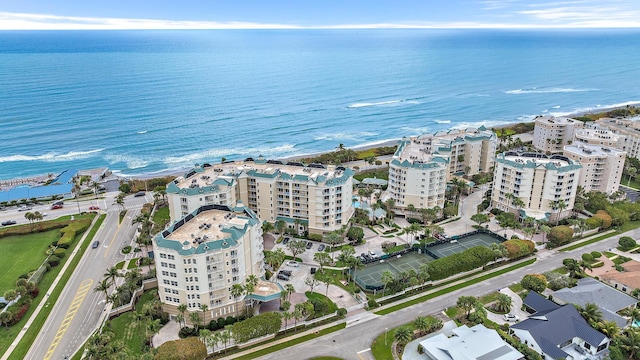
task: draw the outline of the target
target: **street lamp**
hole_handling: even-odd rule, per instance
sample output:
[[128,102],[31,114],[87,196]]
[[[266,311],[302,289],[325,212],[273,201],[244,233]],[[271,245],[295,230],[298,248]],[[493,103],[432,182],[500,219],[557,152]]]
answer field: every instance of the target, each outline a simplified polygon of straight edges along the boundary
[[387,344],[387,338],[388,332],[388,328],[385,328],[385,347]]

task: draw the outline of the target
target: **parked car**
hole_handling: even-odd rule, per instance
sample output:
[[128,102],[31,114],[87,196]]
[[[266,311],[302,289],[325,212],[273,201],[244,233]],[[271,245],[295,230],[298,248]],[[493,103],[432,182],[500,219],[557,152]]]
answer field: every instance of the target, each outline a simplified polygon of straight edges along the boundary
[[18,207],[18,211],[24,211],[31,210],[32,208],[32,206],[31,206],[22,205]]
[[289,280],[289,276],[288,276],[284,274],[279,273],[277,276],[278,279],[287,281]]
[[283,245],[286,245],[290,240],[290,238],[288,237],[284,237],[283,241],[282,242]]
[[307,249],[311,249],[313,247],[313,243],[309,241],[309,242],[306,243],[306,247]]
[[288,261],[286,265],[292,267],[299,267],[299,263],[296,261]]
[[312,274],[312,275],[316,273],[317,272],[317,268],[313,267],[311,267],[310,270],[310,274]]
[[511,314],[506,314],[503,316],[505,321],[511,322],[515,322],[519,320],[519,317],[517,315]]
[[8,220],[6,221],[5,221],[1,223],[3,227],[4,226],[15,225],[16,223],[16,221],[14,220]]
[[369,255],[374,256],[375,256],[375,252],[373,250],[369,250]]
[[136,195],[133,196],[137,197],[141,197],[145,196],[146,193],[144,191],[140,191],[134,194]]
[[325,245],[324,244],[320,244],[318,248],[318,251],[323,251],[325,249]]
[[98,206],[90,206],[89,209],[91,211],[95,211],[100,210],[100,207]]
[[285,275],[290,276],[292,275],[292,271],[288,270],[282,270],[278,272],[281,273]]
[[98,247],[99,245],[99,240],[98,242],[97,240],[93,242],[92,247],[94,249]]

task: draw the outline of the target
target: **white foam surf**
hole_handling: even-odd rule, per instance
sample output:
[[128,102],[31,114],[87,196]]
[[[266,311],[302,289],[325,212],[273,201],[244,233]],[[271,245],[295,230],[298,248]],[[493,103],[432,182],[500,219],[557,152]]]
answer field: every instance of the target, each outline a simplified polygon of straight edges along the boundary
[[586,89],[572,88],[542,88],[532,87],[534,88],[507,90],[503,92],[506,94],[518,95],[521,94],[533,94],[554,93],[562,93],[583,92],[596,91],[599,89],[584,88]]
[[137,134],[145,134],[149,131],[145,130],[143,131],[138,131]]
[[347,108],[352,108],[350,109],[376,106],[381,106],[399,104],[420,104],[420,102],[416,100],[399,99],[397,100],[393,100],[377,102],[370,102],[354,103],[347,106]]
[[273,147],[258,147],[222,148],[214,149],[188,154],[181,156],[175,156],[167,157],[161,161],[169,166],[179,164],[191,166],[196,163],[209,162],[225,157],[230,157],[239,155],[256,157],[263,154],[265,157],[274,156],[281,156],[290,154],[296,151],[295,145],[289,144],[284,144],[284,145]]
[[0,163],[7,162],[32,161],[55,162],[71,161],[75,160],[88,158],[94,156],[94,154],[102,152],[105,149],[94,149],[96,150],[82,151],[74,151],[62,154],[54,152],[38,155],[25,155],[19,154],[0,157]]
[[447,124],[451,123],[451,120],[435,120],[433,121],[439,124]]
[[345,140],[358,141],[365,137],[369,137],[377,135],[377,133],[369,132],[341,133],[332,133],[319,135],[314,137],[314,140],[321,141],[337,141],[335,140],[341,141]]

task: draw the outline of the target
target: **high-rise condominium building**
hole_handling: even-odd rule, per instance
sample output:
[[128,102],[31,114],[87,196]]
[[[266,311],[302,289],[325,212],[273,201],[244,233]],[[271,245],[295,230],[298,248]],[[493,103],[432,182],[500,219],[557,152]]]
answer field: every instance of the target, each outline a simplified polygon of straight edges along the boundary
[[177,178],[167,186],[167,194],[170,207],[171,220],[175,221],[203,205],[217,204],[233,205],[239,200],[258,215],[259,219],[271,222],[283,220],[291,227],[298,227],[297,231],[321,234],[339,229],[348,222],[353,213],[352,196],[353,170],[339,166],[315,164],[306,166],[301,163],[250,158],[246,160],[213,165],[204,164],[193,169],[183,176]]
[[507,152],[499,155],[496,158],[492,196],[492,203],[495,208],[516,213],[521,217],[531,217],[537,219],[555,220],[569,216],[573,207],[582,165],[562,155],[555,155],[549,156],[537,153],[525,153]]
[[[163,304],[164,310],[174,315],[178,314],[178,305],[185,304],[189,312],[201,312],[203,304],[209,308],[204,313],[205,324],[213,318],[230,316],[241,310],[245,300],[243,295],[237,301],[231,294],[231,289],[234,284],[243,284],[250,275],[260,278],[264,275],[263,262],[263,247],[261,223],[255,213],[240,204],[234,207],[223,205],[205,205],[190,212],[154,238],[153,245],[156,262],[159,295]],[[274,284],[261,282],[256,291],[257,295],[266,295],[263,300],[269,300],[268,296],[277,298],[281,290]],[[274,288],[269,291],[269,284]]]
[[542,116],[535,117],[535,125],[533,143],[535,148],[545,153],[562,153],[564,145],[570,145],[574,140],[574,134],[576,130],[584,127],[584,123],[574,119],[564,117]]
[[627,157],[640,158],[640,117],[637,116],[629,118],[604,118],[597,121],[598,126],[605,128],[620,137],[618,144],[614,147],[627,152]]
[[457,175],[469,175],[491,171],[494,161],[497,142],[497,137],[493,132],[482,127],[478,129],[453,130],[404,139],[400,143],[390,163],[388,188],[385,197],[393,199],[397,208],[405,209],[411,204],[417,208],[431,208],[436,206],[443,207],[447,181]]
[[564,147],[564,156],[565,156],[581,164],[582,168],[580,172],[579,183],[586,192],[595,191],[604,192],[608,194],[612,194],[618,190],[624,166],[626,156],[626,152],[615,148],[584,144],[580,143],[576,144]]

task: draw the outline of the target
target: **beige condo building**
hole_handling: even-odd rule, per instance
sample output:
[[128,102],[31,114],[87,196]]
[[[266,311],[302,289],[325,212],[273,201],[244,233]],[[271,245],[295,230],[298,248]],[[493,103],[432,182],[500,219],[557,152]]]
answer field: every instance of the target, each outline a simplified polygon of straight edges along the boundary
[[536,149],[545,153],[562,153],[564,145],[570,145],[574,140],[574,134],[576,130],[584,127],[584,123],[574,119],[564,117],[542,116],[535,117],[535,127],[534,131],[533,144]]
[[616,148],[627,152],[627,157],[640,158],[640,117],[636,116],[629,118],[605,118],[597,120],[597,125],[602,128],[608,129],[611,132],[620,137]]
[[624,136],[616,134],[606,128],[594,123],[587,123],[584,128],[575,130],[573,145],[585,144],[588,145],[596,145],[621,149],[624,144]]
[[[235,284],[244,284],[247,278],[252,275],[258,278],[264,276],[263,261],[263,247],[261,222],[253,211],[240,204],[234,207],[223,205],[208,205],[200,207],[183,217],[154,238],[153,247],[156,260],[156,272],[159,294],[164,310],[173,315],[179,314],[177,307],[181,304],[186,304],[188,312],[201,312],[201,305],[206,305],[209,309],[204,312],[204,324],[217,317],[235,316],[237,311],[241,313],[246,300],[244,295],[237,301],[231,294],[231,287]],[[281,289],[274,283],[259,281],[251,298],[260,301],[268,301],[279,297]]]
[[306,166],[301,163],[249,158],[244,161],[238,161],[214,165],[204,164],[193,169],[183,176],[177,178],[166,187],[172,222],[202,206],[214,204],[233,205],[239,200],[258,215],[259,219],[271,222],[282,220],[291,228],[297,227],[296,231],[320,234],[339,229],[348,222],[354,211],[352,200],[353,170],[339,166],[315,164]]
[[400,143],[390,163],[388,188],[385,197],[393,199],[397,208],[405,209],[411,204],[417,208],[432,208],[436,206],[443,207],[447,181],[458,175],[469,175],[491,171],[494,161],[497,142],[497,137],[493,132],[482,127],[478,129],[453,130],[404,139]]
[[581,164],[582,168],[580,172],[579,180],[579,184],[586,192],[595,191],[604,192],[608,194],[612,194],[618,190],[623,171],[626,156],[626,152],[615,148],[584,144],[578,144],[565,146],[563,155]]
[[[553,155],[549,156],[538,153],[525,153],[507,152],[497,155],[496,160],[492,196],[492,206],[500,210],[512,212],[517,214],[521,217],[531,217],[537,219],[553,220],[569,216],[573,208],[582,165],[562,155]],[[525,204],[521,207],[514,205],[514,198],[520,199]],[[562,202],[566,205],[565,209],[559,209],[557,205]]]

